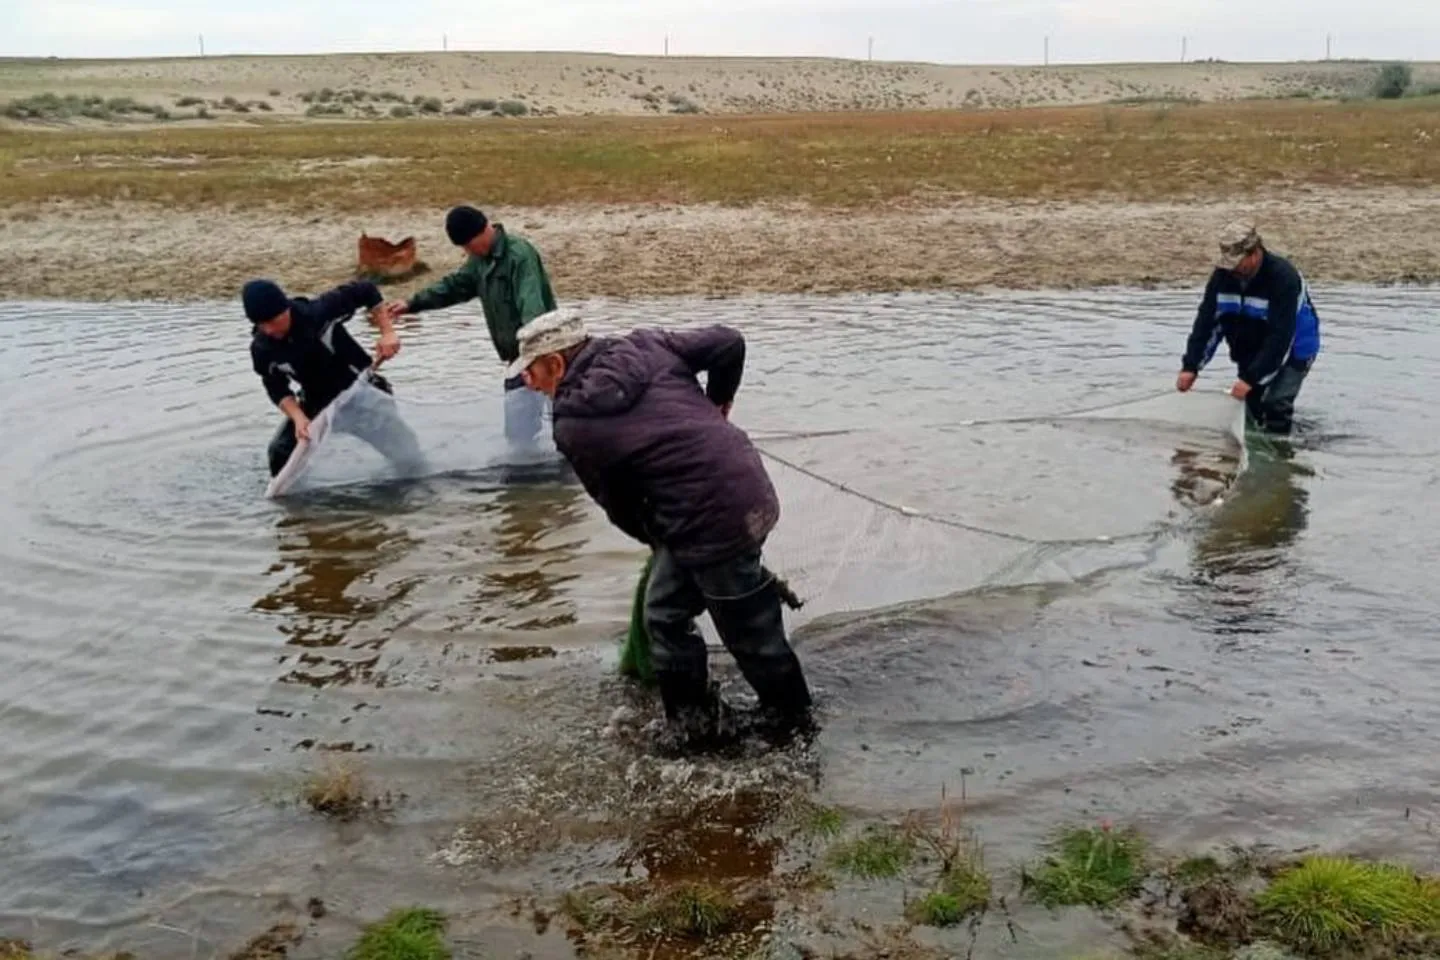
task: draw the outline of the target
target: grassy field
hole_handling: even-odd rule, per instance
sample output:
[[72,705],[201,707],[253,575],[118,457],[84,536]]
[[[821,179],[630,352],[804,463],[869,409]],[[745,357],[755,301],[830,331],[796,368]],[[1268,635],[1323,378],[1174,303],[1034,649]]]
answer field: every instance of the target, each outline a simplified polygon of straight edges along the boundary
[[1227,193],[1268,185],[1430,185],[1440,180],[1440,97],[1398,101],[1314,102],[1301,100],[1220,104],[1148,104],[1011,111],[794,115],[751,117],[576,118],[481,124],[459,120],[353,123],[297,123],[89,130],[12,129],[0,132],[0,207],[14,208],[52,200],[151,202],[182,210],[241,204],[274,206],[291,211],[442,207],[464,198],[498,206],[802,202],[825,208],[849,209],[946,197],[1068,199],[1103,196],[1144,201]]

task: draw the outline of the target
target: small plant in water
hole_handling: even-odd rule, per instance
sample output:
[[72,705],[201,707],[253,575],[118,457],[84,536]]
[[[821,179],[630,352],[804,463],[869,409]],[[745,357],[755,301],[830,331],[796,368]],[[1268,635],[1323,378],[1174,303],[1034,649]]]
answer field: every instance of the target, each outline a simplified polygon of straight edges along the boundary
[[1024,878],[1038,902],[1050,907],[1077,905],[1108,907],[1138,893],[1144,870],[1144,842],[1134,830],[1117,831],[1107,823],[1095,828],[1077,828],[1064,831],[1052,845],[1052,852],[1040,867]]
[[828,860],[833,866],[862,879],[892,878],[899,875],[914,857],[915,839],[907,832],[889,825],[867,827],[862,836],[839,844],[831,850]]
[[1327,955],[1340,948],[1399,943],[1440,932],[1440,883],[1420,878],[1404,867],[1331,857],[1312,857],[1278,876],[1256,899],[1261,921],[1282,943],[1305,952]]
[[701,883],[687,883],[654,895],[641,904],[634,917],[634,925],[653,935],[667,935],[706,939],[728,931],[736,916],[736,903],[729,893],[720,888]]
[[352,762],[345,758],[326,758],[321,768],[309,776],[303,785],[301,795],[303,801],[313,810],[319,813],[348,819],[359,813],[366,806],[364,778]]
[[783,822],[786,828],[807,839],[812,838],[830,840],[840,835],[844,828],[845,820],[843,813],[839,809],[818,804],[805,797],[788,805],[784,813]]
[[948,927],[957,925],[963,920],[967,913],[957,897],[941,892],[934,892],[907,905],[905,913],[907,919],[914,924],[937,927]]
[[906,914],[912,922],[935,926],[949,926],[972,914],[983,912],[989,905],[992,889],[991,879],[984,868],[980,846],[973,833],[962,822],[961,810],[942,787],[940,820],[937,828],[929,828],[919,824],[911,824],[910,832],[917,842],[928,847],[939,861],[940,876],[937,888],[927,897],[912,904]]
[[449,960],[451,953],[443,938],[446,922],[444,915],[432,909],[422,908],[408,908],[393,911],[381,921],[366,927],[357,943],[346,954],[347,960]]
[[1170,874],[1179,885],[1188,886],[1203,883],[1220,876],[1224,871],[1224,867],[1212,856],[1189,857],[1177,865]]

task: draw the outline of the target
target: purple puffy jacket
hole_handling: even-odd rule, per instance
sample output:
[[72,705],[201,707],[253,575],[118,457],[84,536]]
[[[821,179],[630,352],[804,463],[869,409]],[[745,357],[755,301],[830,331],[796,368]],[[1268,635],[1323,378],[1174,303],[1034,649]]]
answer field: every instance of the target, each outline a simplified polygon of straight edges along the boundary
[[[717,325],[691,330],[640,329],[621,337],[595,338],[581,348],[557,388],[553,404],[553,433],[558,448],[573,466],[584,487],[622,531],[648,545],[667,547],[681,564],[698,566],[721,562],[759,549],[779,518],[779,500],[758,453],[745,433],[726,419],[719,408],[733,400],[740,384],[745,358],[745,342],[738,330]],[[703,390],[697,376],[703,371],[708,375]]]

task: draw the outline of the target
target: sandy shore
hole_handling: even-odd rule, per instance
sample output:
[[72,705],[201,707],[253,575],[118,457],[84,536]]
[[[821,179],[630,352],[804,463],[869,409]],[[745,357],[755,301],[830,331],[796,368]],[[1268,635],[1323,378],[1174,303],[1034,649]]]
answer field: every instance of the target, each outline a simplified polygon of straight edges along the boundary
[[[1232,215],[1256,215],[1272,246],[1291,255],[1314,282],[1401,282],[1440,280],[1440,192],[1430,188],[1314,188],[1277,191],[1255,198],[1162,203],[1084,201],[1007,203],[992,200],[841,213],[772,206],[737,209],[701,206],[510,209],[493,210],[497,219],[539,244],[561,298],[940,289],[1075,287],[1107,284],[1196,285],[1204,279],[1213,230]],[[356,241],[363,230],[395,240],[413,234],[432,273],[388,289],[397,296],[455,266],[459,259],[442,232],[443,210],[394,211],[375,216],[274,214],[215,210],[200,215],[137,205],[57,205],[0,214],[0,297],[95,300],[161,299],[172,300],[231,299],[246,277],[272,275],[296,291],[317,290],[350,277],[355,270]]]
[[[1367,96],[1382,65],[1364,62],[1108,64],[1072,66],[975,66],[805,58],[632,57],[600,54],[451,52],[441,53],[189,58],[114,61],[0,60],[0,103],[44,93],[127,97],[189,117],[202,105],[212,121],[305,116],[388,116],[397,109],[420,112],[425,99],[435,98],[435,112],[471,109],[487,116],[507,101],[526,114],[770,113],[795,111],[1002,108],[1158,99],[1227,100],[1258,98]],[[1416,87],[1440,85],[1440,63],[1413,64]]]

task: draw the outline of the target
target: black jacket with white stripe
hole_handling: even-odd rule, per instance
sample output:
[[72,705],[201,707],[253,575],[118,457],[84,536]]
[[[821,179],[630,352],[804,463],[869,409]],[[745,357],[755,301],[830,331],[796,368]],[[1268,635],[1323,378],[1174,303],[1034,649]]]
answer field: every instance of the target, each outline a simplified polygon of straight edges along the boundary
[[1230,359],[1236,364],[1239,378],[1254,387],[1267,385],[1287,363],[1303,367],[1315,358],[1320,348],[1319,319],[1303,275],[1286,259],[1266,250],[1256,275],[1246,282],[1227,270],[1216,269],[1209,280],[1182,358],[1182,370],[1196,373],[1211,361],[1222,339],[1229,345]]
[[252,363],[272,402],[278,404],[287,397],[295,396],[290,383],[298,384],[303,408],[311,415],[325,406],[352,383],[371,363],[371,357],[343,325],[357,310],[373,308],[384,299],[374,283],[356,282],[339,286],[313,299],[298,297],[291,300],[291,327],[285,338],[273,338],[255,329],[251,344]]

